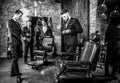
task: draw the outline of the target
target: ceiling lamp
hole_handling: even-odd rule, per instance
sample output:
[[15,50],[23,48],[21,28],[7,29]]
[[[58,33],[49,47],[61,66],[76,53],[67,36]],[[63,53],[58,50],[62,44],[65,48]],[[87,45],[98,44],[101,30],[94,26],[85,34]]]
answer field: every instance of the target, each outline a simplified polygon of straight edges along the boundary
[[107,7],[105,3],[105,0],[104,0],[102,4],[98,6],[98,10],[101,14],[102,13],[107,11]]
[[118,10],[118,6],[117,6],[114,8],[116,9],[111,12],[110,13],[110,17],[119,17],[120,15],[119,11]]

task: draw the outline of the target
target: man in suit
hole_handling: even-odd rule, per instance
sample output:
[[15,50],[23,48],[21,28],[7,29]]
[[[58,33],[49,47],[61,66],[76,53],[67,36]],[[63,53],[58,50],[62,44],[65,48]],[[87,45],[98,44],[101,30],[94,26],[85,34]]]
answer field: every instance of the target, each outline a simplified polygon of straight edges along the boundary
[[16,10],[14,16],[12,17],[13,18],[8,21],[8,25],[10,29],[11,37],[12,48],[13,60],[11,70],[11,77],[16,76],[17,76],[17,82],[21,82],[21,73],[19,71],[18,60],[22,54],[22,48],[21,33],[21,28],[19,22],[17,22],[18,18],[19,20],[23,14],[23,12],[19,10]]
[[33,47],[32,46],[33,42],[31,40],[32,36],[31,27],[31,22],[29,20],[27,23],[27,27],[26,25],[23,29],[24,39],[23,37],[25,46],[24,51],[24,63],[27,63],[28,51],[30,47],[30,51],[31,61],[33,58],[33,54],[32,53]]
[[83,31],[83,30],[79,21],[77,18],[72,18],[70,15],[68,10],[67,9],[63,9],[62,13],[61,14],[62,20],[63,18],[64,23],[63,26],[64,24],[63,28],[62,33],[64,39],[65,51],[69,53],[75,53],[76,51],[76,47],[78,44],[78,36],[77,35],[78,33],[82,33]]
[[34,57],[33,50],[34,46],[33,48],[34,44],[34,40],[35,32],[36,21],[37,17],[30,17],[29,20],[31,23],[31,27],[30,25],[31,29],[31,43],[32,41],[31,46],[31,61],[34,61]]
[[[118,69],[118,65],[120,58],[119,54],[120,48],[120,26],[119,19],[117,18],[111,18],[111,19],[110,23],[106,31],[105,38],[105,42],[107,46],[107,52],[105,64],[105,76],[108,76],[106,77],[110,76],[114,79],[119,79],[116,77],[116,73]],[[112,66],[112,71],[110,75],[109,66]]]

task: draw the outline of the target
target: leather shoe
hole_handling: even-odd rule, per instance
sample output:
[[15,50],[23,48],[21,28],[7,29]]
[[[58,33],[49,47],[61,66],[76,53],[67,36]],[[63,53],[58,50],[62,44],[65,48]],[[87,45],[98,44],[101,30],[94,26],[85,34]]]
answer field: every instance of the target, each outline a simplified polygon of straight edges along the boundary
[[16,78],[17,83],[22,83],[22,81],[21,76],[17,76],[17,80]]

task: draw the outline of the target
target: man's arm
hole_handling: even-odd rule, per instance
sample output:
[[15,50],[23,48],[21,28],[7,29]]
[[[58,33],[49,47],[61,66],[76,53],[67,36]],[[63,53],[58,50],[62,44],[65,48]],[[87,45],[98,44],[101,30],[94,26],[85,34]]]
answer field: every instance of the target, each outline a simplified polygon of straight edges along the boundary
[[25,28],[24,26],[22,30],[21,28],[21,32],[22,40],[25,40],[26,39],[25,32]]
[[50,34],[49,34],[52,38],[53,35],[51,27],[48,27],[49,29]]
[[24,26],[22,30],[21,28],[21,36],[24,37],[25,37],[25,33]]
[[19,36],[18,36],[14,30],[14,28],[11,21],[9,19],[8,24],[10,30],[11,36],[13,36],[18,40],[20,40]]
[[74,24],[74,25],[76,28],[75,29],[71,29],[71,34],[73,34],[82,33],[83,31],[82,27],[78,19],[75,19]]

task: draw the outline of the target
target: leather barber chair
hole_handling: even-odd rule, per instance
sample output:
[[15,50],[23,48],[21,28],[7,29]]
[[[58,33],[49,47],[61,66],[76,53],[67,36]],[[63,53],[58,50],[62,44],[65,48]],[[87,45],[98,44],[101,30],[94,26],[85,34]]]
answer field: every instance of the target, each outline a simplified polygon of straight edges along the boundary
[[78,83],[82,82],[80,83],[84,82],[83,83],[87,82],[92,83],[92,71],[96,71],[95,70],[97,66],[97,63],[99,55],[100,49],[99,45],[93,41],[89,42],[85,42],[83,48],[82,52],[79,59],[75,61],[70,61],[62,60],[60,59],[56,64],[57,69],[56,76],[56,82],[59,83],[67,83],[69,80],[69,83]]
[[[35,61],[36,61],[34,65],[31,67],[36,69],[40,67],[38,66],[46,66],[48,62],[48,58],[46,57],[51,56],[54,54],[55,50],[54,42],[54,38],[49,36],[46,36],[42,41],[42,49],[38,49],[36,48],[34,49]],[[41,59],[42,59],[42,60],[41,61]]]

